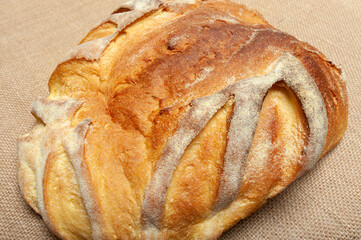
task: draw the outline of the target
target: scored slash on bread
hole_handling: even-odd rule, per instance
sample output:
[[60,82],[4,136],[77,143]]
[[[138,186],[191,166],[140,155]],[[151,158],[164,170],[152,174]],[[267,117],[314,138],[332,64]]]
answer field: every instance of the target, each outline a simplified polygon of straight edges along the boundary
[[190,108],[179,123],[177,129],[166,145],[159,160],[155,171],[145,193],[145,199],[143,205],[143,219],[146,227],[155,228],[159,231],[161,227],[162,211],[164,207],[165,196],[173,173],[177,166],[179,160],[183,155],[186,148],[218,110],[233,96],[234,100],[233,112],[227,136],[227,146],[224,155],[223,166],[216,200],[213,207],[215,213],[221,211],[234,201],[240,188],[252,142],[252,137],[255,132],[263,98],[272,85],[279,81],[285,82],[297,95],[300,100],[309,124],[309,138],[303,154],[305,164],[304,169],[310,169],[321,155],[326,138],[327,128],[327,122],[326,109],[321,95],[312,79],[297,60],[289,54],[284,54],[278,61],[272,72],[266,75],[243,80],[229,86],[215,94],[193,100]]
[[340,71],[316,49],[271,26],[256,12],[234,3],[225,1],[167,1],[146,0],[126,3],[86,36],[78,47],[71,52],[68,59],[59,64],[49,80],[50,98],[37,100],[33,106],[33,112],[38,121],[34,129],[19,139],[18,144],[20,187],[28,204],[42,216],[48,227],[59,237],[65,239],[214,239],[262,206],[268,198],[275,196],[303,173],[313,167],[317,160],[338,143],[347,127],[347,97]]

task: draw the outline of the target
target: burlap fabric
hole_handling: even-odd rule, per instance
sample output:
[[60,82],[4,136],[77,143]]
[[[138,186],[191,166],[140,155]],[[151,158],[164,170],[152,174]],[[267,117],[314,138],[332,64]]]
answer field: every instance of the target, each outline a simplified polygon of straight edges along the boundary
[[[302,0],[239,0],[248,6],[259,10],[272,25],[316,46],[330,59],[340,66],[346,75],[349,98],[349,125],[345,136],[338,146],[323,158],[313,170],[294,183],[285,191],[270,201],[260,210],[223,235],[223,239],[361,239],[361,57],[361,0]],[[54,235],[46,228],[41,219],[23,200],[17,182],[17,169],[16,138],[30,130],[35,122],[30,113],[30,107],[36,96],[47,96],[47,80],[59,61],[74,47],[91,28],[111,13],[119,4],[119,0],[107,0],[95,1],[89,0],[75,1],[71,0],[29,1],[11,0],[13,1],[1,1],[0,10],[0,175],[0,239],[55,239]]]

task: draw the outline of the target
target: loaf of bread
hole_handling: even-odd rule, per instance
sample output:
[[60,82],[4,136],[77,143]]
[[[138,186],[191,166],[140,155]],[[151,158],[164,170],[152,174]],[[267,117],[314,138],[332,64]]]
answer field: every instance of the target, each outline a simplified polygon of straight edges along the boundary
[[318,160],[339,142],[347,126],[347,97],[341,71],[314,47],[274,28],[266,22],[260,14],[241,5],[226,1],[203,1],[197,0],[177,1],[140,0],[125,3],[107,19],[91,31],[55,70],[49,81],[49,96],[35,101],[31,110],[38,122],[32,131],[18,139],[19,171],[19,183],[25,199],[34,210],[41,215],[46,225],[61,239],[214,239],[262,206],[270,198],[274,197],[305,172],[313,167]]

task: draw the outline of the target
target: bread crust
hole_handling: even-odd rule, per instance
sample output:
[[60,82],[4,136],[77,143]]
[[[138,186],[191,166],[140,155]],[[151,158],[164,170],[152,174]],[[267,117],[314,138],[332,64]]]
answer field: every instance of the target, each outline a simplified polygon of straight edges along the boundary
[[[50,96],[34,104],[33,111],[38,120],[38,127],[18,140],[19,168],[19,182],[25,198],[35,211],[40,213],[51,230],[62,239],[188,239],[192,238],[213,239],[255,211],[309,169],[341,140],[347,126],[348,105],[345,85],[339,69],[314,47],[274,28],[266,22],[260,14],[241,5],[225,1],[166,1],[148,0],[127,3],[87,35],[76,49],[56,68],[49,81]],[[231,144],[235,146],[248,146],[231,154]],[[241,120],[237,121],[237,113],[248,107],[247,111],[239,115]],[[249,133],[241,133],[237,128],[249,129]]]

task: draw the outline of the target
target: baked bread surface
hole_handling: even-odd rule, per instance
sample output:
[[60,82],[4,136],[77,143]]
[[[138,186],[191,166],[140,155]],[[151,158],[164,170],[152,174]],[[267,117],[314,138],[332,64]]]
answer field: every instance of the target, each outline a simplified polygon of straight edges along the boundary
[[214,239],[259,208],[314,165],[316,161],[339,142],[347,126],[347,95],[340,71],[315,48],[269,25],[260,14],[241,5],[225,1],[163,1],[149,0],[126,3],[86,36],[82,41],[55,70],[49,81],[49,98],[35,101],[32,111],[37,120],[36,127],[18,140],[20,187],[28,204],[43,217],[45,223],[59,238],[67,239]]

